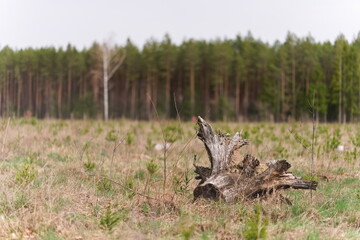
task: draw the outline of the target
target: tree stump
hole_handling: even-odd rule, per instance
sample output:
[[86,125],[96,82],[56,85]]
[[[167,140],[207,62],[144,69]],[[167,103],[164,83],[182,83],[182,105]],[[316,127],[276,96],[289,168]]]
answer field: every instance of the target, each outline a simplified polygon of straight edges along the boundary
[[313,181],[304,180],[286,171],[292,166],[285,160],[274,160],[263,164],[256,158],[248,154],[243,159],[241,163],[236,163],[233,158],[235,150],[249,143],[247,139],[242,139],[238,132],[231,138],[227,135],[219,134],[215,133],[211,126],[199,116],[197,122],[199,128],[197,136],[204,144],[208,154],[211,168],[194,165],[195,171],[199,176],[195,177],[200,181],[194,192],[194,199],[203,198],[215,200],[223,199],[226,202],[232,202],[238,199],[252,199],[272,193],[277,190],[290,188],[299,189],[307,189],[316,190],[317,182]]

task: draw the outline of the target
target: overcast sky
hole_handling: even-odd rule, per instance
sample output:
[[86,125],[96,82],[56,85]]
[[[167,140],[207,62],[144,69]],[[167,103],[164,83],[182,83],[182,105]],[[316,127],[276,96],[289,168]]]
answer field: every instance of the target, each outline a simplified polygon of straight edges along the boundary
[[101,42],[111,36],[117,44],[122,44],[129,38],[140,47],[151,37],[161,41],[165,33],[169,34],[175,43],[180,43],[185,39],[193,38],[198,39],[233,38],[238,34],[245,35],[250,30],[255,38],[271,43],[277,40],[283,41],[288,31],[295,33],[298,37],[304,37],[310,34],[318,41],[333,40],[342,32],[350,42],[360,32],[360,0],[220,0],[0,0],[0,47],[7,45],[16,48],[54,46],[65,46],[70,43],[80,48],[88,47],[95,41]]

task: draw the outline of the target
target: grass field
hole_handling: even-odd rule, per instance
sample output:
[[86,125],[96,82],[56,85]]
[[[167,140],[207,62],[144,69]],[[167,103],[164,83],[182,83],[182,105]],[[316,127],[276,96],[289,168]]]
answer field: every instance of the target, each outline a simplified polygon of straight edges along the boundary
[[[206,152],[201,141],[196,138],[196,127],[194,122],[181,123],[173,121],[143,122],[121,120],[105,122],[99,121],[74,121],[19,119],[1,119],[0,127],[0,239],[77,239],[258,239],[265,237],[272,239],[360,239],[360,125],[319,124],[316,128],[316,141],[314,147],[314,176],[310,174],[312,124],[293,123],[285,124],[263,123],[211,123],[215,129],[232,134],[242,129],[244,138],[250,139],[250,145],[240,149],[240,154],[250,153],[265,161],[274,159],[285,158],[293,165],[289,170],[306,179],[314,179],[320,182],[317,191],[286,190],[283,194],[292,201],[293,205],[287,205],[278,201],[275,195],[264,201],[245,202],[241,201],[231,204],[201,200],[193,202],[192,191],[197,184],[193,170],[194,154],[198,164],[209,166]],[[161,149],[164,139],[170,144],[167,150]],[[344,151],[336,150],[339,144],[346,146]]]

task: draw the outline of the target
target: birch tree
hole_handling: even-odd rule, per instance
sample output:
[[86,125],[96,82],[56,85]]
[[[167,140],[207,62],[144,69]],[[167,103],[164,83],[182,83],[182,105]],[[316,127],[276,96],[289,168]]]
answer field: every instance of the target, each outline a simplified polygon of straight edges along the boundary
[[103,84],[104,106],[104,120],[107,121],[109,117],[109,99],[108,95],[109,91],[108,83],[109,81],[122,64],[124,62],[126,55],[126,53],[124,49],[118,49],[114,47],[113,48],[109,42],[104,42],[101,48],[102,52],[103,64]]

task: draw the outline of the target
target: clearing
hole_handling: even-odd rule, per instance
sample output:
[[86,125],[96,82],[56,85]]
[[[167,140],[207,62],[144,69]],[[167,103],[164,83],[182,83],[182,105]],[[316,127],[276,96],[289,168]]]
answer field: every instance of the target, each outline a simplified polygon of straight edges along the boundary
[[[0,119],[0,239],[192,239],[259,239],[266,236],[270,239],[360,239],[360,125],[319,124],[316,129],[316,143],[314,147],[314,176],[310,176],[311,142],[312,125],[300,123],[279,124],[271,123],[229,123],[208,121],[214,129],[233,134],[242,130],[242,137],[250,140],[250,145],[242,147],[237,154],[248,153],[263,160],[287,159],[296,175],[306,180],[319,181],[317,191],[301,190],[286,190],[282,192],[294,205],[283,204],[275,195],[264,201],[238,201],[229,204],[221,201],[198,200],[193,203],[193,191],[199,182],[195,178],[193,161],[202,166],[209,166],[207,154],[202,142],[196,136],[196,124],[192,122],[160,121],[156,122],[143,122],[120,120],[107,122],[88,120],[75,121],[20,119]],[[168,143],[164,149],[164,140]]]

